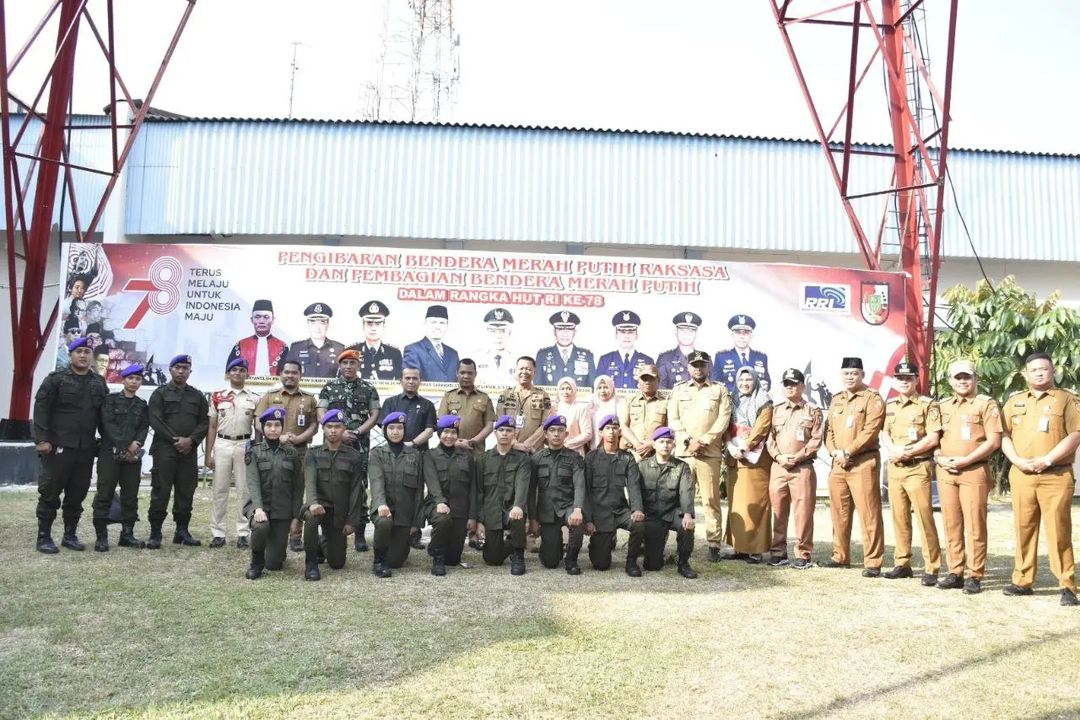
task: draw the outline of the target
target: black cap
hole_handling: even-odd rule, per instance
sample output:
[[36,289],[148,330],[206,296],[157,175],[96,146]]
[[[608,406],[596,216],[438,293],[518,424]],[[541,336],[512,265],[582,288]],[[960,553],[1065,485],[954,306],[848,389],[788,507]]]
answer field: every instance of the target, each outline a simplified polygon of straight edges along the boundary
[[549,317],[549,323],[553,326],[563,325],[570,326],[577,326],[581,323],[579,316],[572,312],[564,310],[553,314]]
[[790,382],[797,383],[802,383],[806,380],[804,374],[796,368],[790,368],[785,370],[782,377],[782,384],[786,384]]
[[841,369],[856,369],[863,370],[863,363],[861,358],[857,357],[844,357],[841,365]]
[[635,328],[641,324],[640,316],[635,312],[628,310],[616,312],[612,319],[612,325],[617,328],[621,326],[634,326]]
[[385,304],[377,300],[373,300],[362,305],[358,312],[360,318],[371,317],[385,317],[389,315],[389,309]]
[[448,309],[443,305],[432,305],[428,307],[425,317],[425,319],[430,318],[435,318],[448,319]]
[[706,363],[710,362],[710,356],[706,352],[699,350],[694,350],[688,357],[688,363],[692,365],[697,362],[702,362]]
[[754,330],[756,327],[756,323],[752,317],[748,315],[735,315],[728,320],[728,328],[731,330]]
[[318,302],[310,304],[304,311],[303,313],[306,317],[321,316],[327,318],[333,317],[333,312],[330,306],[325,303]]
[[485,323],[505,325],[506,324],[513,324],[514,320],[512,314],[507,310],[505,308],[497,307],[486,313],[483,319]]
[[683,312],[675,315],[672,321],[674,325],[679,326],[683,325],[690,326],[697,328],[703,323],[702,318],[697,314],[693,312]]
[[914,376],[918,375],[918,368],[915,363],[908,361],[901,361],[894,367],[894,376]]
[[260,299],[255,301],[252,308],[252,312],[269,312],[273,313],[274,311],[272,303],[269,299]]

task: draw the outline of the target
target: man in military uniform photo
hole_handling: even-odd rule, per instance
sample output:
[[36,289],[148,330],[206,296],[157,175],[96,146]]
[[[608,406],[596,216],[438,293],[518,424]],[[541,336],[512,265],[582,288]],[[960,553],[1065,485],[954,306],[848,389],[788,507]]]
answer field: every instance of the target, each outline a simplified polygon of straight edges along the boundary
[[584,537],[585,475],[584,459],[577,452],[564,447],[566,435],[566,419],[560,415],[553,415],[545,420],[542,428],[547,446],[532,455],[532,478],[530,486],[528,513],[531,534],[541,537],[540,556],[542,564],[549,569],[557,567],[564,554],[562,528],[569,528],[569,539],[565,551],[565,571],[571,575],[580,575],[578,557]]
[[250,318],[254,331],[253,335],[240,339],[233,347],[226,361],[226,366],[239,359],[245,360],[252,375],[261,377],[278,375],[280,370],[279,366],[285,357],[287,348],[285,342],[273,335],[272,330],[275,317],[272,302],[266,298],[254,301]]
[[149,429],[148,405],[136,395],[143,382],[143,365],[131,364],[120,372],[123,388],[105,398],[100,411],[100,430],[101,438],[97,466],[97,486],[93,502],[93,515],[96,538],[94,547],[95,551],[109,551],[108,534],[109,516],[117,485],[120,489],[121,531],[118,544],[124,547],[143,548],[146,544],[134,536],[134,526],[138,519],[138,495],[141,476],[142,451]]
[[601,434],[601,444],[585,456],[586,503],[585,508],[586,533],[590,536],[589,557],[594,570],[609,570],[616,541],[616,529],[623,529],[629,533],[625,566],[626,575],[639,578],[642,573],[637,559],[641,554],[644,529],[644,515],[642,503],[641,477],[636,460],[630,453],[619,448],[621,438],[619,420],[614,414],[599,419],[598,428]]
[[681,312],[672,317],[675,330],[676,347],[660,354],[656,362],[659,373],[659,387],[669,390],[679,383],[689,380],[689,356],[695,349],[696,338],[698,330],[702,323],[702,318],[695,312]]
[[687,579],[695,579],[697,575],[688,562],[694,547],[695,511],[693,480],[689,465],[672,454],[675,447],[675,432],[667,426],[656,429],[650,437],[655,452],[638,463],[642,486],[642,509],[645,517],[643,568],[648,571],[660,571],[664,564],[664,551],[669,532],[676,532],[678,574]]
[[829,568],[845,568],[850,566],[850,550],[853,510],[859,513],[864,553],[862,576],[869,578],[880,578],[884,555],[884,537],[880,480],[879,436],[885,420],[885,404],[878,393],[865,385],[863,363],[860,357],[844,357],[841,366],[841,384],[845,389],[834,396],[829,408],[826,429],[826,447],[833,460],[828,480],[833,531],[833,549],[831,557],[820,565]]
[[91,370],[93,355],[86,338],[78,338],[68,346],[69,367],[49,373],[36,393],[33,414],[33,430],[37,453],[41,458],[36,515],[38,520],[37,551],[53,555],[59,551],[51,536],[51,527],[58,511],[62,508],[64,527],[62,546],[74,550],[86,548],[77,537],[77,527],[83,511],[82,504],[88,492],[97,444],[95,434],[98,427],[100,410],[109,393],[105,380]]
[[173,496],[173,516],[176,526],[172,543],[188,546],[202,545],[189,532],[194,493],[198,482],[198,446],[207,435],[209,424],[209,405],[204,394],[187,382],[191,372],[192,360],[188,354],[172,357],[169,366],[171,382],[155,389],[148,402],[149,422],[154,431],[150,452],[153,459],[150,506],[148,516],[152,528],[146,548],[159,550],[162,540],[162,526],[166,517],[170,496]]
[[220,548],[226,545],[226,520],[230,487],[235,485],[237,497],[237,547],[245,550],[249,545],[250,521],[243,511],[249,499],[245,473],[245,452],[251,441],[253,424],[255,420],[258,396],[246,388],[248,373],[247,361],[240,357],[229,362],[226,370],[229,386],[211,393],[208,412],[209,420],[205,457],[206,468],[213,470],[211,525],[211,548]]
[[517,438],[514,442],[514,448],[527,453],[535,452],[544,440],[543,422],[553,412],[550,396],[542,389],[534,386],[533,381],[536,369],[535,361],[531,357],[523,356],[516,361],[516,385],[506,389],[499,397],[496,406],[496,412],[500,415],[509,415],[514,418],[517,431]]
[[914,362],[902,361],[894,367],[894,386],[900,395],[887,402],[883,438],[888,460],[886,467],[887,484],[895,534],[894,567],[883,575],[886,579],[912,578],[912,511],[918,517],[921,535],[924,567],[921,583],[928,587],[936,587],[941,561],[940,546],[933,511],[931,480],[932,452],[938,445],[941,431],[940,412],[937,403],[931,398],[919,395],[917,390],[918,368]]
[[251,537],[251,563],[245,575],[247,579],[254,580],[261,576],[264,570],[276,571],[282,569],[291,525],[300,519],[304,497],[304,475],[301,457],[294,447],[281,441],[286,415],[285,407],[274,406],[264,411],[258,418],[262,428],[263,440],[251,446],[244,459],[246,466],[245,480],[248,486],[249,501],[244,510],[250,519]]
[[658,371],[656,365],[646,365],[639,368],[638,381],[638,392],[625,403],[619,406],[622,447],[630,451],[638,462],[653,452],[651,434],[658,428],[667,424],[667,397],[658,391]]
[[[448,528],[444,535],[444,546],[438,549],[432,541],[429,552],[434,557],[442,555],[446,565],[455,566],[461,564],[461,557],[468,531],[475,528],[477,511],[477,497],[476,459],[471,450],[458,447],[459,428],[461,420],[457,415],[442,415],[437,421],[438,445],[428,453],[446,505],[450,508]],[[429,495],[424,505],[424,514],[428,522],[434,527],[433,515],[437,515],[436,504]]]
[[448,328],[448,309],[443,305],[430,305],[427,310],[425,318],[425,337],[418,341],[405,346],[403,356],[403,367],[419,369],[424,379],[430,382],[448,383],[455,380],[459,356],[455,349],[443,342]]
[[516,433],[513,417],[503,414],[494,422],[496,446],[480,457],[478,469],[477,505],[478,533],[485,537],[483,556],[486,565],[501,566],[507,557],[511,557],[511,575],[525,574],[526,518],[532,466],[528,455],[512,447]]
[[1078,605],[1072,537],[1071,515],[1075,484],[1073,469],[1077,448],[1080,444],[1080,398],[1071,391],[1056,387],[1053,361],[1047,353],[1037,352],[1025,358],[1024,377],[1029,389],[1012,394],[1003,406],[1004,426],[1002,449],[1012,465],[1009,475],[1016,529],[1016,554],[1012,580],[1002,591],[1006,596],[1031,596],[1036,574],[1040,518],[1046,531],[1050,567],[1061,588],[1060,604],[1065,607]]
[[321,549],[330,568],[341,569],[345,566],[347,537],[357,530],[366,511],[367,495],[364,480],[364,456],[346,441],[346,416],[340,409],[330,409],[325,412],[320,421],[323,427],[324,443],[308,450],[304,462],[304,509],[301,516],[305,522],[304,536],[305,558],[305,580],[317,581],[321,579],[318,557]]
[[654,365],[653,358],[636,350],[636,344],[641,320],[639,315],[632,311],[623,310],[615,313],[612,319],[612,324],[615,329],[616,349],[602,356],[597,363],[597,374],[611,376],[617,389],[634,389],[637,384],[636,372],[641,365]]
[[512,314],[504,308],[498,307],[487,312],[483,318],[486,341],[484,350],[474,355],[477,366],[477,383],[488,386],[501,388],[513,382],[515,377],[515,357],[510,345],[514,322]]
[[577,327],[581,322],[578,314],[565,310],[550,315],[549,321],[553,329],[555,344],[538,350],[536,356],[539,380],[542,385],[556,386],[562,377],[572,377],[579,386],[590,386],[596,369],[592,351],[575,345],[574,341]]
[[279,372],[286,359],[297,359],[301,364],[303,375],[309,378],[334,378],[338,372],[337,358],[345,348],[343,344],[327,338],[329,321],[333,314],[332,308],[326,303],[317,302],[309,305],[304,311],[307,323],[309,337],[292,343],[279,363]]
[[363,324],[364,340],[347,347],[360,353],[360,364],[359,375],[368,381],[387,380],[399,380],[403,365],[401,350],[394,346],[383,341],[387,318],[390,313],[389,308],[381,301],[373,300],[363,304],[358,311]]
[[712,379],[724,383],[730,393],[736,391],[736,375],[739,368],[747,366],[753,368],[761,383],[762,389],[768,392],[771,387],[771,380],[768,368],[768,356],[764,353],[753,349],[749,346],[756,326],[755,319],[748,315],[736,315],[729,319],[728,324],[734,347],[719,351],[715,354],[712,371]]

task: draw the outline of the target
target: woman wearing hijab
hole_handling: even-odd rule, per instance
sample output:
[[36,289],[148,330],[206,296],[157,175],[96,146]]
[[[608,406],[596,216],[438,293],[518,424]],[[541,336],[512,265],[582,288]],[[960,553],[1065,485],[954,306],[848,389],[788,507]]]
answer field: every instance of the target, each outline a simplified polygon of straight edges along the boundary
[[737,370],[735,394],[727,448],[729,510],[726,541],[735,549],[730,559],[743,559],[752,564],[760,563],[771,542],[771,508],[769,496],[769,483],[772,460],[765,446],[765,440],[771,427],[773,411],[772,401],[761,387],[759,379],[753,368],[744,365]]
[[577,396],[578,389],[575,380],[570,377],[563,377],[558,381],[557,390],[559,401],[556,413],[566,418],[567,424],[567,437],[564,443],[565,447],[575,450],[583,457],[588,449],[594,433],[592,410],[590,403],[577,403]]
[[593,395],[590,403],[591,407],[592,424],[591,449],[599,447],[602,442],[601,435],[597,423],[607,415],[611,414],[619,417],[625,403],[623,399],[615,395],[615,384],[613,378],[608,375],[599,375],[594,379],[593,388]]

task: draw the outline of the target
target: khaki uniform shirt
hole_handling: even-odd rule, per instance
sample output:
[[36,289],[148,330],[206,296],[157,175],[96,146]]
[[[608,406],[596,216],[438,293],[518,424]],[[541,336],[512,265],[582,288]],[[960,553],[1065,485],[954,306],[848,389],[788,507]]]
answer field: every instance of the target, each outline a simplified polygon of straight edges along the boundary
[[834,396],[830,405],[826,430],[826,445],[830,454],[836,450],[844,450],[850,458],[872,451],[876,452],[879,447],[879,434],[885,421],[885,403],[877,392],[868,387],[855,392],[843,391]]
[[458,386],[444,393],[438,409],[438,416],[452,414],[461,418],[458,432],[461,439],[466,440],[473,438],[485,428],[493,423],[496,417],[493,403],[489,395],[479,390],[467,392]]
[[217,426],[216,433],[220,436],[224,436],[232,438],[251,436],[256,407],[259,399],[258,395],[246,389],[233,390],[230,386],[211,394],[208,410],[208,417],[217,417]]
[[[653,432],[658,428],[667,424],[667,396],[659,392],[652,398],[648,398],[640,391],[627,402],[619,406],[619,420],[621,425],[628,427],[640,441],[650,441]],[[620,444],[624,448],[633,450],[624,438]]]
[[314,395],[299,389],[291,393],[280,386],[272,389],[261,397],[257,404],[255,413],[257,417],[271,407],[285,407],[286,415],[283,425],[283,433],[299,434],[309,429],[313,423],[317,423],[317,401]]
[[724,453],[724,436],[730,422],[732,407],[731,395],[723,384],[708,380],[702,386],[690,381],[677,384],[670,394],[667,411],[668,425],[675,433],[675,455],[681,457],[689,456],[687,444],[696,439],[705,445],[702,457],[721,458]]
[[942,432],[939,405],[930,397],[914,395],[910,397],[900,396],[887,402],[884,430],[890,441],[895,445],[904,446],[916,442],[930,434]]
[[523,442],[529,438],[541,425],[544,420],[549,416],[552,408],[551,399],[545,391],[535,386],[526,391],[516,386],[507,388],[500,396],[497,403],[497,415],[509,415],[514,418],[518,433],[518,441]]
[[794,456],[796,465],[812,462],[822,444],[824,427],[824,417],[821,409],[815,405],[800,400],[799,402],[785,402],[774,406],[771,429],[766,441],[766,446],[770,456],[787,455]]
[[963,398],[955,395],[941,402],[939,406],[940,410],[942,435],[939,448],[941,454],[947,457],[962,457],[968,455],[987,439],[988,433],[1001,433],[1003,429],[1000,410],[996,401],[991,396],[979,394],[972,398]]
[[[1060,388],[1052,388],[1039,397],[1032,390],[1022,391],[1009,397],[1003,409],[1005,430],[1010,437],[1017,454],[1024,458],[1040,457],[1046,454],[1068,435],[1080,430],[1080,398],[1070,391]],[[1054,468],[1070,469],[1075,461],[1075,454],[1059,460]]]

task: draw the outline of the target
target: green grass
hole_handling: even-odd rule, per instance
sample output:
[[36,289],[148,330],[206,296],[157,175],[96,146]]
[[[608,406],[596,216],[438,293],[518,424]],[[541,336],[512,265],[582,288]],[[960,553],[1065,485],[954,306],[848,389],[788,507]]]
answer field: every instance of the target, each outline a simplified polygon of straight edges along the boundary
[[[65,551],[49,558],[34,551],[34,492],[0,492],[0,546],[5,549],[0,585],[0,717],[69,716],[201,718],[282,717],[725,717],[1080,717],[1080,611],[1058,606],[1059,593],[1042,554],[1036,597],[1013,599],[999,593],[1009,578],[1014,546],[1011,508],[1002,504],[991,511],[989,574],[980,597],[924,588],[916,581],[863,580],[857,570],[798,570],[705,562],[703,544],[694,553],[700,579],[686,582],[670,568],[635,581],[617,569],[574,577],[541,568],[534,554],[527,558],[529,574],[513,579],[504,568],[451,569],[448,578],[431,578],[422,552],[387,581],[370,575],[370,555],[350,555],[344,571],[325,570],[320,584],[301,581],[302,560],[291,555],[285,570],[252,583],[242,578],[249,556],[232,546],[219,550],[168,545],[158,552],[115,547],[107,554]],[[209,491],[199,488],[193,531],[207,542]],[[817,557],[827,557],[830,534],[827,507],[817,511]],[[80,527],[84,541],[93,537],[88,518]],[[477,553],[466,551],[466,562],[480,563]],[[1074,523],[1080,528],[1080,507],[1074,507]]]

